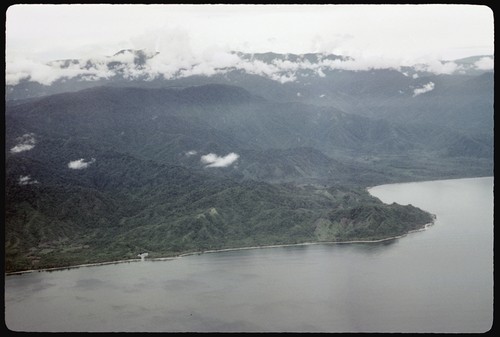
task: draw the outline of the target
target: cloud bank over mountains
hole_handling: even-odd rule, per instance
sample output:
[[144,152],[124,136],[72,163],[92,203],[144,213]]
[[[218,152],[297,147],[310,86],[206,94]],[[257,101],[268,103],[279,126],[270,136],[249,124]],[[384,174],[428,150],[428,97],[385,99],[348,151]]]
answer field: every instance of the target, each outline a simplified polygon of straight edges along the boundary
[[[263,54],[247,54],[217,50],[212,50],[197,54],[151,52],[147,50],[123,50],[113,55],[88,58],[77,60],[61,60],[43,63],[24,58],[8,58],[6,62],[6,85],[16,85],[25,80],[46,85],[50,85],[58,80],[77,78],[81,80],[90,81],[110,78],[118,75],[126,79],[139,79],[143,80],[183,78],[196,75],[207,76],[226,73],[235,70],[265,77],[283,83],[297,81],[299,72],[308,71],[320,77],[324,77],[327,70],[341,70],[358,71],[378,69],[394,69],[402,72],[403,67],[413,67],[416,71],[437,74],[448,74],[459,73],[466,70],[465,65],[452,61],[441,61],[429,59],[421,60],[417,64],[412,61],[387,57],[360,54],[354,57],[323,54],[319,53],[302,55],[290,54],[273,54],[281,56],[270,60],[265,60],[254,56]],[[485,71],[492,70],[494,65],[493,58],[485,56],[467,68]],[[311,59],[311,55],[316,55],[316,59]]]
[[494,66],[494,61],[492,57],[482,57],[482,58],[474,63],[474,65],[477,69],[482,70],[493,70]]

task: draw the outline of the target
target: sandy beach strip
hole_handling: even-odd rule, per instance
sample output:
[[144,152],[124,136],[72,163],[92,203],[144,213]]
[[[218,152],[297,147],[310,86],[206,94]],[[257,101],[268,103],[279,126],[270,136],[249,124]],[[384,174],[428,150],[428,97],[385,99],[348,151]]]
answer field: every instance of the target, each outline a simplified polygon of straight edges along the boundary
[[[327,244],[346,244],[369,243],[376,243],[398,239],[415,232],[419,232],[427,229],[434,223],[428,223],[419,229],[413,230],[401,235],[395,236],[374,240],[363,240],[341,241],[320,241],[286,244],[268,245],[239,247],[218,249],[190,252],[188,252],[173,256],[168,257],[148,258],[147,261],[166,261],[193,255],[231,251],[247,250],[252,249],[273,248],[297,246]],[[37,272],[47,272],[88,267],[135,262],[142,262],[141,258],[136,259],[130,259],[110,261],[101,262],[59,267],[47,268],[21,271],[6,273],[5,276],[16,275]]]

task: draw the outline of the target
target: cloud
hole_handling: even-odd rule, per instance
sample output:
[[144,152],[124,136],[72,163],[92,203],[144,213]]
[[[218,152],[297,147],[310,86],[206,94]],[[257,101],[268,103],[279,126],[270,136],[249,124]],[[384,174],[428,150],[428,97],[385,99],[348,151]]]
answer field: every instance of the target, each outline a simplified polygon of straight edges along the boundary
[[423,71],[430,72],[434,74],[451,74],[463,68],[463,67],[458,65],[454,62],[453,61],[449,62],[444,62],[436,60],[428,60],[426,63],[417,65],[415,66],[418,71]]
[[322,77],[326,77],[326,75],[322,70],[321,68],[318,68],[316,71],[319,76]]
[[25,176],[20,176],[18,181],[19,185],[26,185],[33,184],[37,184],[38,182],[37,180],[33,180],[29,175]]
[[[275,59],[267,62],[257,59],[251,54],[241,54],[214,47],[195,52],[182,42],[174,39],[174,45],[181,45],[180,50],[165,48],[146,49],[126,50],[111,56],[102,56],[90,58],[83,58],[78,61],[55,61],[47,63],[42,63],[27,59],[17,58],[9,58],[6,63],[6,85],[17,85],[22,79],[49,85],[60,79],[69,79],[77,77],[82,80],[92,80],[105,79],[118,75],[128,79],[138,79],[151,80],[159,78],[168,79],[182,78],[195,75],[202,76],[211,76],[217,74],[223,74],[233,70],[242,71],[248,74],[262,76],[281,83],[296,82],[299,72],[306,70],[314,72],[321,77],[326,77],[325,70],[341,70],[360,71],[376,69],[394,69],[400,71],[402,66],[414,66],[417,71],[424,71],[436,74],[451,74],[463,68],[452,61],[444,62],[431,58],[419,59],[418,63],[405,59],[361,52],[348,56],[333,59],[325,54],[318,54],[318,60],[312,61],[300,57],[294,60],[288,59]],[[475,65],[480,69],[492,69],[492,58],[483,58]],[[152,40],[146,45],[154,45]]]
[[17,58],[13,60],[7,60],[6,65],[6,85],[15,85],[24,80],[27,80],[45,85],[50,85],[56,81],[64,78],[69,79],[80,76],[82,80],[94,80],[112,77],[115,73],[106,65],[110,62],[114,62],[112,58],[105,60],[99,58],[91,59],[83,59],[79,62],[74,62],[56,61],[45,63],[21,58]]
[[234,163],[239,157],[239,155],[233,152],[223,157],[221,157],[213,153],[210,153],[206,155],[201,156],[201,162],[207,165],[204,167],[227,167]]
[[95,158],[92,158],[91,161],[85,162],[85,161],[82,157],[81,159],[73,161],[70,161],[68,164],[68,168],[73,169],[84,169],[88,167],[95,162]]
[[30,150],[35,147],[33,146],[35,145],[25,144],[20,144],[10,149],[12,150],[9,150],[13,153],[17,153]]
[[494,66],[494,59],[490,57],[484,57],[474,63],[474,66],[479,70],[493,70]]
[[[31,6],[27,5],[11,6],[7,12],[6,29],[6,83],[11,86],[24,78],[48,85],[58,78],[70,78],[81,75],[90,80],[109,76],[107,61],[124,62],[119,71],[126,77],[144,76],[148,78],[199,75],[223,72],[223,68],[240,69],[284,83],[293,79],[296,72],[309,66],[305,61],[279,60],[269,68],[250,60],[243,61],[228,51],[235,50],[250,52],[307,53],[320,52],[354,56],[355,60],[343,61],[333,65],[341,69],[361,70],[386,66],[397,68],[401,66],[397,58],[415,58],[431,54],[441,59],[454,59],[474,55],[486,55],[494,50],[494,22],[491,10],[485,6],[442,5],[420,6],[347,6],[340,5],[286,6],[209,6],[170,5],[141,5]],[[134,57],[127,53],[102,58],[95,55],[111,55],[122,49],[147,50],[161,53],[146,63],[143,69],[136,68]],[[79,58],[85,61],[59,70],[55,64],[43,64],[46,60]],[[37,21],[45,29],[33,29],[25,23]],[[85,68],[86,60],[100,60],[89,68]],[[328,66],[316,68],[319,77]],[[298,20],[309,24],[297,25]],[[445,56],[450,51],[456,56]]]
[[[269,63],[250,57],[250,58],[214,47],[210,47],[203,51],[193,52],[185,42],[173,39],[174,45],[180,45],[180,48],[166,48],[161,43],[153,48],[162,47],[158,53],[149,49],[139,50],[139,52],[143,58],[141,64],[137,64],[138,51],[126,50],[111,56],[102,56],[90,58],[83,58],[75,62],[70,60],[45,63],[38,62],[28,59],[9,57],[6,63],[6,85],[15,85],[24,79],[50,86],[54,81],[65,78],[70,79],[78,76],[82,80],[91,80],[106,79],[118,74],[127,79],[142,78],[148,80],[159,78],[170,79],[186,77],[195,75],[210,76],[227,72],[231,70],[239,70],[250,74],[262,76],[283,83],[296,81],[298,70],[313,70],[320,76],[325,76],[323,70],[330,68],[351,69],[358,70],[367,68],[369,61],[330,62],[330,60],[323,62],[311,63],[307,60],[299,59],[294,62],[287,60],[274,60]],[[152,45],[151,41],[146,45]]]
[[36,142],[33,133],[27,133],[29,134],[25,134],[22,136],[17,138],[18,142],[19,142],[17,145],[10,149],[11,154],[12,153],[17,153],[30,150],[34,148]]
[[189,150],[191,151],[188,151],[184,154],[188,157],[198,154],[197,153],[197,151],[193,150]]
[[414,89],[414,92],[413,97],[415,97],[419,95],[433,90],[435,86],[436,85],[432,82],[430,82],[426,84],[422,86],[424,87]]

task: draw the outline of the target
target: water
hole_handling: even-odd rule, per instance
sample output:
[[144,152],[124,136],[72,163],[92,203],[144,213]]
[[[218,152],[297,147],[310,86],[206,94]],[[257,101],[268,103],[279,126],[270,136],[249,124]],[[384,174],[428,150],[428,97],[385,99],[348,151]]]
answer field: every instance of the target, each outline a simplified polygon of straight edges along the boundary
[[166,261],[148,261],[10,276],[5,279],[5,317],[8,328],[18,331],[224,331],[325,332],[483,332],[491,329],[493,313],[493,177],[378,186],[371,189],[371,193],[385,202],[411,203],[437,215],[436,224],[425,231],[417,232],[402,238],[382,243],[360,244],[326,244],[233,251],[190,256]]

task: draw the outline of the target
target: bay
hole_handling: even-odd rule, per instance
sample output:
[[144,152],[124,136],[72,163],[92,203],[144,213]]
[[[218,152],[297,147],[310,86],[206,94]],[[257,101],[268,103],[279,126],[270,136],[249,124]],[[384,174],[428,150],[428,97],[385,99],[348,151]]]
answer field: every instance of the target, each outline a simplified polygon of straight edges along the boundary
[[484,332],[490,330],[493,320],[493,177],[385,185],[370,188],[370,193],[387,203],[412,204],[436,215],[436,223],[426,230],[412,233],[402,238],[375,243],[305,245],[232,251],[195,255],[163,261],[145,261],[7,276],[5,280],[5,321],[8,328],[15,331],[112,331],[121,332],[138,331],[261,332]]

